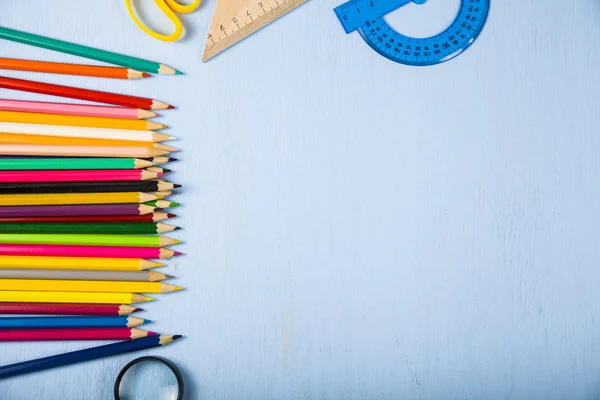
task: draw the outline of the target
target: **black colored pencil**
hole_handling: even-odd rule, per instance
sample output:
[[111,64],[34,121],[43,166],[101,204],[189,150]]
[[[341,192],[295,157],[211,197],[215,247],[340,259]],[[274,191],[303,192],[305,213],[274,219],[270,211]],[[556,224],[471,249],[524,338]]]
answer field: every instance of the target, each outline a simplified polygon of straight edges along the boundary
[[13,194],[56,193],[92,193],[115,192],[147,192],[168,191],[182,186],[163,181],[131,181],[99,182],[94,181],[92,182],[49,182],[15,183],[0,183],[0,193],[5,194]]

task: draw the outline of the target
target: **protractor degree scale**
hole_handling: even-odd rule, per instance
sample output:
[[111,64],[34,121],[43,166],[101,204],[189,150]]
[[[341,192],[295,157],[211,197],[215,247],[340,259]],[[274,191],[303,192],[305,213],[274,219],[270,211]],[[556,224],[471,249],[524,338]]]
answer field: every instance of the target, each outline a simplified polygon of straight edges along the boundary
[[442,32],[434,36],[426,38],[413,38],[397,32],[387,24],[383,17],[387,14],[410,3],[423,4],[428,0],[352,0],[334,9],[334,10],[347,34],[357,30],[370,47],[385,57],[393,61],[407,65],[422,66],[439,64],[452,59],[466,50],[476,39],[485,24],[489,10],[489,0],[462,0],[457,15],[449,27]]

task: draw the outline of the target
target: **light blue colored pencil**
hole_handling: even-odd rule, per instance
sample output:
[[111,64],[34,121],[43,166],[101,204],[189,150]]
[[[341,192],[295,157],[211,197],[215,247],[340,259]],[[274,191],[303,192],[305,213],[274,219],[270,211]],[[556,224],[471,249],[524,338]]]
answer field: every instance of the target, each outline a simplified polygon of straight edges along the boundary
[[151,321],[129,316],[76,316],[74,317],[4,317],[0,318],[0,329],[54,328],[109,328],[134,327]]

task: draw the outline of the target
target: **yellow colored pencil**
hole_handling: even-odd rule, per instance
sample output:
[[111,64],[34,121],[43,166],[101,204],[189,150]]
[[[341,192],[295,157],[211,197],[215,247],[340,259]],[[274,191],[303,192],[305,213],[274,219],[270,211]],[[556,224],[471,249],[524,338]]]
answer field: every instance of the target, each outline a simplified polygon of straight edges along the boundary
[[115,192],[113,193],[73,193],[51,194],[0,194],[0,206],[44,205],[66,205],[89,204],[115,204],[142,203],[158,199],[157,196],[139,192]]
[[94,293],[98,292],[113,293],[127,293],[131,292],[148,293],[164,293],[182,290],[182,288],[174,285],[160,282],[117,281],[63,280],[29,279],[0,279],[0,291],[67,292],[85,292]]
[[24,112],[0,111],[0,121],[4,122],[51,125],[73,126],[84,127],[118,129],[135,130],[156,130],[166,128],[168,126],[151,121],[145,120],[137,120],[113,118],[107,118],[80,116],[64,115]]
[[126,258],[99,258],[77,257],[53,257],[31,256],[0,256],[0,268],[24,268],[47,269],[60,269],[75,270],[79,269],[88,270],[108,270],[137,271],[160,267],[164,266],[164,264],[144,259]]
[[0,302],[14,302],[37,303],[57,303],[98,304],[133,304],[155,300],[153,298],[134,293],[110,293],[62,292],[47,292],[25,291],[0,291]]

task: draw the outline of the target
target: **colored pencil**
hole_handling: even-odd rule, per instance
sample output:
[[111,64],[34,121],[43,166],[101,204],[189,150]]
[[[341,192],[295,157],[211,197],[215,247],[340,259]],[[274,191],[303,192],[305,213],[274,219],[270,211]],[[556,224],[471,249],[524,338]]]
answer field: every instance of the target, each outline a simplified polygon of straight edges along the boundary
[[[112,226],[124,224],[131,225],[146,225],[176,217],[176,215],[162,212],[155,212],[155,213],[140,215],[108,215],[86,216],[68,216],[46,217],[28,217],[0,218],[0,224],[13,223],[25,224],[36,223],[44,223],[47,225],[51,223],[68,223],[80,225],[83,223],[94,223],[110,225]],[[132,233],[142,233],[140,232],[133,232],[134,228],[126,227],[122,229],[131,229]],[[156,229],[167,229],[169,231],[167,227],[159,228],[157,223]],[[138,227],[134,229],[145,229],[147,228]],[[164,232],[155,232],[159,234]]]
[[9,194],[38,194],[42,193],[49,194],[72,193],[109,193],[130,191],[145,192],[157,192],[156,195],[168,195],[162,192],[181,186],[163,181],[108,181],[110,182],[99,181],[95,182],[40,182],[18,183],[0,183],[0,193]]
[[150,74],[141,72],[130,68],[114,67],[62,63],[17,59],[9,58],[0,58],[0,69],[47,73],[83,76],[119,79],[138,79],[151,76]]
[[142,309],[129,305],[95,304],[71,304],[49,303],[0,303],[0,314],[27,315],[78,315],[101,316],[121,316],[130,314],[134,312],[141,311]]
[[162,259],[171,258],[182,254],[179,252],[164,248],[136,247],[108,246],[85,246],[63,245],[44,245],[22,244],[0,244],[0,258],[4,258],[4,256],[35,256],[58,257],[85,257],[122,258],[133,258],[138,259],[142,258],[153,259]]
[[20,206],[0,207],[0,218],[31,217],[91,216],[136,216],[145,215],[155,212],[156,206],[141,204],[107,204],[95,205],[60,205],[38,206]]
[[[10,111],[0,111],[0,120],[4,123],[16,123],[32,125],[41,125],[41,127],[54,126],[60,126],[97,128],[123,130],[144,131],[152,131],[166,128],[168,126],[151,121],[145,120],[119,119],[81,116],[69,116],[44,113],[14,112]],[[5,130],[1,130],[7,132],[12,132],[12,130]]]
[[0,279],[0,291],[7,291],[53,292],[117,293],[132,293],[136,292],[145,293],[165,293],[182,290],[182,288],[174,285],[160,282],[118,281],[111,281],[57,280],[35,279]]
[[7,133],[0,133],[0,145],[21,145],[42,146],[97,147],[132,147],[148,149],[155,149],[161,151],[178,151],[178,149],[169,146],[167,147],[159,143],[151,142],[144,142],[128,140],[124,140],[85,138],[81,138],[41,135],[19,134]]
[[0,38],[39,47],[100,61],[115,65],[155,74],[163,74],[172,75],[181,73],[172,68],[159,63],[90,47],[50,38],[7,28],[0,28]]
[[[10,122],[0,119],[0,132],[12,134],[44,136],[51,136],[75,138],[133,141],[145,143],[148,142],[157,142],[174,139],[174,137],[150,130],[142,129],[133,129],[114,127],[98,127],[78,126],[51,124]],[[123,120],[132,123],[151,123],[144,120]],[[89,118],[87,117],[72,117],[75,118]]]
[[176,207],[180,206],[180,203],[166,200],[155,200],[148,202],[144,203],[145,205],[157,207],[162,209]]
[[[60,159],[46,158],[32,158],[28,159],[16,158],[7,158],[5,159],[0,159],[0,171],[7,170],[102,170],[120,170],[139,169],[151,167],[152,168],[160,168],[158,167],[152,167],[153,163],[147,160],[131,158],[64,158]],[[154,170],[153,172],[164,172],[162,171]]]
[[75,316],[73,317],[6,317],[0,318],[0,329],[30,329],[35,328],[39,329],[62,328],[129,328],[141,325],[150,321],[139,318],[128,316]]
[[160,173],[165,174],[172,172],[172,170],[170,169],[160,167],[156,166],[151,166],[153,167],[147,167],[146,170],[148,171]]
[[60,103],[54,102],[43,102],[19,100],[0,99],[0,110],[7,111],[31,112],[64,115],[87,116],[93,117],[112,118],[135,119],[146,119],[155,117],[159,115],[154,112],[146,110],[133,108],[79,104]]
[[123,281],[146,282],[157,282],[167,279],[167,275],[153,271],[106,271],[84,270],[55,270],[24,268],[0,268],[0,279],[48,279],[52,280],[103,281]]
[[25,80],[5,77],[0,77],[0,88],[38,93],[43,94],[109,104],[149,110],[160,110],[175,107],[157,100],[147,98],[118,94],[66,86],[45,83]]
[[164,266],[164,264],[144,259],[128,258],[79,257],[64,257],[56,256],[52,257],[38,256],[7,256],[0,257],[0,268],[30,268],[37,269],[94,270],[98,270],[113,271],[117,270],[124,271],[140,271]]
[[109,304],[133,304],[155,300],[153,298],[133,293],[97,293],[75,292],[48,292],[26,291],[0,291],[0,302],[12,302],[47,303],[76,303]]
[[89,157],[111,157],[134,158],[145,158],[168,154],[170,151],[160,150],[152,147],[134,146],[71,146],[49,145],[10,144],[4,145],[0,144],[0,155],[6,155],[13,156],[17,155],[38,156],[46,156]]
[[159,223],[66,223],[62,222],[58,223],[54,222],[22,223],[5,223],[0,220],[0,233],[26,233],[30,232],[43,233],[54,233],[58,234],[63,233],[94,234],[158,234],[170,232],[178,229],[178,227]]
[[71,182],[94,181],[100,182],[109,181],[143,181],[151,179],[155,179],[163,175],[141,169],[133,170],[53,170],[30,172],[32,171],[0,171],[0,182],[5,183],[46,182]]
[[0,194],[0,206],[33,205],[54,205],[69,204],[73,205],[80,204],[93,204],[132,203],[142,203],[157,199],[157,196],[139,192],[120,192],[116,193],[85,193],[81,194],[77,193],[53,194]]
[[48,329],[36,328],[34,329],[0,329],[0,342],[25,341],[42,341],[65,340],[131,340],[157,334],[153,332],[149,332],[133,328],[56,328]]
[[101,346],[80,350],[12,364],[0,367],[0,379],[7,378],[74,364],[82,362],[100,359],[112,356],[145,350],[166,345],[181,338],[181,335],[154,335],[139,339],[119,342]]
[[178,161],[178,159],[166,156],[155,156],[157,157],[146,158],[146,160],[158,165],[159,165],[167,163],[174,162]]
[[162,236],[105,234],[80,234],[76,233],[70,234],[38,233],[0,233],[0,244],[45,244],[60,245],[83,246],[105,246],[128,247],[161,247],[179,244],[179,240],[174,239]]

